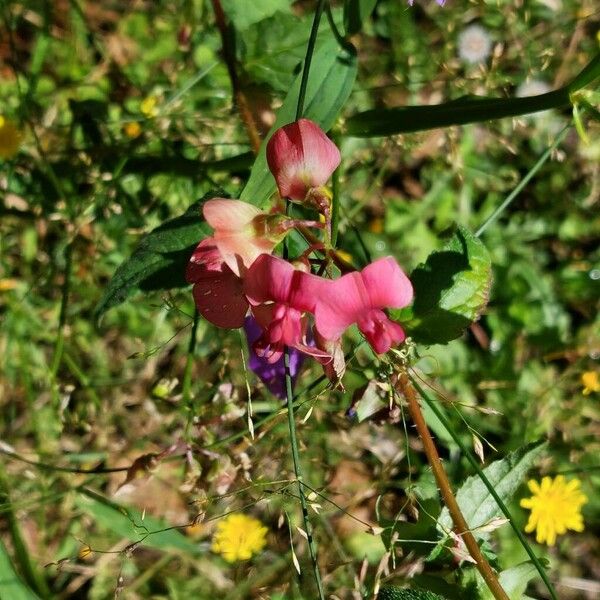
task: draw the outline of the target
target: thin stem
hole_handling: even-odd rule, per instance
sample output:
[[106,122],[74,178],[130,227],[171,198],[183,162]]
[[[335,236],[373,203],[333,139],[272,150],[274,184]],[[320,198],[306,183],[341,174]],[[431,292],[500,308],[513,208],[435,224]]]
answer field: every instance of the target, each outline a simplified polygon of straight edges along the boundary
[[15,453],[0,448],[0,454],[4,455],[10,458],[30,465],[42,470],[58,472],[82,474],[104,474],[128,471],[130,467],[121,467],[107,468],[101,467],[89,469],[64,467],[27,459]]
[[323,10],[325,4],[325,0],[319,0],[318,2],[313,21],[304,62],[302,77],[300,85],[297,107],[296,114],[296,120],[299,120],[303,115],[306,92],[308,81],[311,62],[315,47],[320,21]]
[[320,600],[324,600],[325,598],[318,565],[316,548],[312,532],[312,527],[309,518],[307,504],[304,489],[303,478],[298,449],[293,402],[292,381],[290,370],[290,358],[289,349],[286,345],[284,352],[285,379],[286,389],[286,395],[288,414],[288,422],[294,470],[298,485],[299,494],[302,511],[304,527],[308,540],[308,547]]
[[480,237],[485,230],[492,224],[513,201],[519,194],[550,157],[554,151],[566,136],[571,124],[569,123],[562,129],[553,142],[542,155],[531,169],[503,202],[484,222],[475,233],[475,237]]
[[236,67],[236,60],[234,48],[230,36],[231,31],[227,25],[225,15],[220,0],[212,0],[216,23],[220,33],[223,51],[223,55],[228,71],[233,91],[236,104],[245,127],[254,153],[257,154],[260,148],[261,143],[261,139],[246,97],[240,85],[239,79]]
[[185,366],[182,385],[182,400],[184,404],[189,411],[189,415],[185,429],[185,436],[187,437],[192,420],[191,393],[190,395],[191,386],[192,372],[197,336],[197,331],[199,320],[199,314],[197,308],[195,308],[191,331],[188,346]]
[[543,567],[520,530],[515,523],[513,518],[510,512],[481,468],[475,458],[451,426],[448,420],[435,403],[426,393],[414,378],[411,378],[412,383],[428,406],[443,425],[468,461],[472,466],[490,494],[494,499],[502,512],[508,520],[515,534],[534,565],[547,588],[553,600],[558,600],[558,597]]
[[399,373],[398,386],[407,401],[409,411],[423,444],[424,450],[445,504],[452,518],[457,534],[461,536],[471,556],[476,562],[476,567],[496,600],[509,600],[508,596],[500,584],[496,575],[482,553],[462,513],[451,488],[450,483],[437,451],[435,444],[427,426],[418,402],[415,390],[408,377],[407,373],[404,371]]
[[64,279],[61,291],[61,299],[57,337],[55,342],[53,358],[50,371],[52,380],[55,380],[62,359],[64,344],[64,331],[66,323],[68,305],[69,299],[72,270],[73,241],[69,241],[66,246],[64,251],[65,261]]

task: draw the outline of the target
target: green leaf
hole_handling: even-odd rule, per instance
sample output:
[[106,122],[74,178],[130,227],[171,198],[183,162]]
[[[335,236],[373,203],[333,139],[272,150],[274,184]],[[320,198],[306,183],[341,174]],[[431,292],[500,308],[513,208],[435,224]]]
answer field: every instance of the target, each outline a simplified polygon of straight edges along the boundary
[[[521,600],[523,597],[528,584],[533,577],[537,575],[537,571],[535,566],[529,560],[520,564],[505,570],[500,573],[499,578],[499,582],[511,600]],[[489,588],[486,590],[489,592]]]
[[107,310],[125,301],[127,297],[137,290],[147,291],[183,287],[187,285],[184,275],[187,263],[195,247],[209,232],[209,228],[203,220],[200,210],[203,201],[219,196],[219,192],[212,192],[194,204],[182,215],[167,221],[143,237],[131,256],[120,265],[112,278],[95,310],[95,316],[98,320]]
[[[305,58],[307,45],[313,19],[307,16],[301,17],[291,14],[278,13],[253,25],[246,30],[240,42],[241,52],[245,72],[255,81],[263,82],[278,91],[286,93],[290,90]],[[331,30],[326,20],[322,20],[317,37],[316,46],[317,51],[323,44],[331,42]],[[336,24],[342,20],[341,10],[334,10],[333,14]]]
[[346,35],[354,35],[362,29],[363,24],[369,17],[373,11],[377,3],[377,0],[347,0],[344,4],[344,23]]
[[12,600],[38,600],[39,597],[23,583],[17,574],[13,566],[5,546],[0,539],[0,598],[4,598]]
[[378,600],[446,600],[441,596],[429,591],[421,590],[405,589],[394,586],[386,586],[381,588],[377,597]]
[[236,29],[241,31],[247,28],[253,24],[273,15],[278,11],[289,11],[291,0],[262,0],[258,1],[250,0],[222,0],[223,9],[226,15],[234,24]]
[[198,544],[189,539],[176,529],[168,529],[169,525],[155,518],[146,516],[142,519],[142,513],[136,509],[119,506],[90,491],[77,495],[75,502],[79,509],[90,515],[98,525],[114,533],[119,536],[144,545],[162,550],[178,550],[195,556],[200,552]]
[[516,116],[556,108],[563,108],[571,104],[570,95],[600,76],[600,53],[587,66],[571,83],[557,90],[544,94],[522,98],[489,98],[473,96],[462,97],[448,102],[433,106],[400,107],[388,109],[375,109],[356,114],[346,120],[345,135],[358,137],[369,137],[386,136],[430,129]]
[[[306,94],[304,116],[315,121],[326,131],[330,128],[349,95],[355,79],[357,67],[356,54],[338,46],[334,39],[328,39],[313,55]],[[259,206],[264,206],[275,190],[275,183],[266,163],[266,146],[268,139],[277,128],[294,121],[300,86],[301,74],[299,74],[277,114],[276,121],[262,145],[249,179],[239,198]]]
[[408,333],[416,342],[425,344],[446,343],[460,336],[466,327],[478,318],[487,301],[491,280],[491,262],[487,250],[480,240],[463,227],[459,227],[443,250],[432,253],[423,264],[416,268],[410,276],[415,293],[412,311],[412,319],[405,324]]
[[[490,464],[483,471],[486,476],[503,502],[509,502],[525,478],[527,473],[546,445],[542,442],[537,442],[527,445]],[[474,530],[488,523],[491,519],[501,516],[501,511],[496,502],[478,475],[474,475],[468,478],[458,491],[456,497],[460,508],[470,529]],[[439,530],[444,533],[452,529],[453,525],[448,509],[444,507],[437,522]],[[485,540],[490,534],[484,531],[474,531],[474,535]]]

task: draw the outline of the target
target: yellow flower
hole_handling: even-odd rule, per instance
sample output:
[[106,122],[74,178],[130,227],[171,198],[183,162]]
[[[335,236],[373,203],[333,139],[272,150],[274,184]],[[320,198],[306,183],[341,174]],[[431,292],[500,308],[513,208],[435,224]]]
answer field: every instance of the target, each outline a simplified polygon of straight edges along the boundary
[[599,377],[598,372],[592,371],[586,371],[581,376],[581,383],[583,386],[583,394],[588,395],[594,392],[600,392],[600,381]]
[[140,110],[143,115],[148,118],[155,117],[158,115],[158,110],[157,106],[158,102],[158,98],[154,95],[150,95],[143,100],[140,105]]
[[0,158],[4,158],[4,159],[13,157],[17,152],[22,140],[22,133],[17,128],[13,122],[0,115]]
[[126,136],[132,139],[136,138],[141,134],[142,128],[138,122],[132,121],[134,122],[129,122],[124,124],[123,129]]
[[252,555],[261,551],[266,544],[266,536],[268,529],[258,520],[240,513],[232,513],[219,522],[213,538],[212,551],[222,555],[226,561],[232,563],[238,561],[251,559]]
[[533,497],[521,499],[520,504],[523,508],[530,509],[531,513],[524,532],[530,533],[536,530],[536,542],[554,546],[557,535],[565,534],[568,529],[579,532],[583,531],[584,526],[580,508],[587,502],[587,498],[580,490],[581,481],[576,478],[566,483],[564,477],[560,475],[553,479],[547,476],[542,479],[541,485],[533,479],[527,483]]

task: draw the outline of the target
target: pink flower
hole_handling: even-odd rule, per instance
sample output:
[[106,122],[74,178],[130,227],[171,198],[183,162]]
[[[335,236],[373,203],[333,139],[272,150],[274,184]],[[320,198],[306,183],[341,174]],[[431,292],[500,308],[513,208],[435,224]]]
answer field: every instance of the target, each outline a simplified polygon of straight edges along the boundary
[[193,283],[193,297],[199,313],[210,322],[218,327],[229,328],[237,328],[242,326],[249,307],[249,303],[244,294],[242,280],[223,262],[221,255],[212,238],[208,238],[200,242],[192,255],[186,269],[186,279],[189,283]]
[[301,225],[312,227],[322,227],[320,223],[313,221],[296,220],[281,214],[268,214],[254,206],[242,201],[217,198],[206,202],[203,207],[203,213],[207,222],[215,230],[211,239],[220,254],[222,261],[237,275],[241,276],[246,269],[252,265],[256,258],[262,254],[270,254],[278,243],[282,241],[289,231],[294,227]]
[[336,280],[324,284],[311,279],[308,287],[312,287],[311,294],[317,297],[315,312],[316,330],[327,340],[337,340],[346,328],[355,322],[376,353],[385,353],[394,345],[404,341],[405,333],[400,325],[390,320],[382,309],[387,308],[402,308],[412,301],[413,289],[409,280],[392,256],[378,260],[364,268],[361,272],[349,273]]
[[330,360],[330,355],[314,347],[308,346],[306,342],[306,321],[303,317],[303,312],[314,312],[316,299],[311,288],[305,288],[303,284],[306,274],[285,260],[268,255],[262,255],[253,264],[248,271],[244,280],[244,291],[252,307],[252,312],[264,331],[260,338],[253,344],[257,354],[272,364],[281,357],[285,346],[295,348],[320,360]]
[[279,240],[260,235],[262,228],[264,231],[264,222],[267,215],[255,206],[239,200],[216,198],[207,201],[203,207],[203,213],[207,222],[214,230],[212,242],[220,254],[222,260],[236,275],[240,275],[244,267],[249,267],[260,254],[271,252]]
[[270,139],[267,145],[267,159],[269,167],[276,181],[281,197],[299,201],[303,201],[311,189],[323,186],[340,163],[340,152],[333,142],[329,139],[316,123],[307,119],[301,119],[277,130]]

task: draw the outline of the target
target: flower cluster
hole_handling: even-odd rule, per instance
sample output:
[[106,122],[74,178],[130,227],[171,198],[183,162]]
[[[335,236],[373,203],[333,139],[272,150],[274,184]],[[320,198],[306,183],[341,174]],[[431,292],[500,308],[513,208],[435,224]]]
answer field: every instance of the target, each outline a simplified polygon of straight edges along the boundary
[[[281,197],[304,205],[319,212],[324,218],[312,221],[294,219],[285,214],[263,211],[243,201],[217,198],[206,201],[203,206],[203,217],[213,229],[213,234],[199,243],[188,264],[186,278],[192,284],[196,307],[202,316],[219,327],[236,328],[243,326],[250,311],[260,333],[253,335],[252,350],[260,360],[273,365],[279,363],[286,347],[314,357],[327,368],[340,362],[342,333],[355,323],[377,353],[384,353],[406,338],[402,326],[388,318],[385,308],[401,308],[412,302],[413,290],[409,280],[393,257],[380,258],[359,272],[350,272],[334,280],[311,273],[311,264],[307,258],[314,250],[328,250],[331,195],[325,185],[340,161],[339,150],[315,123],[305,118],[276,130],[267,145],[267,160]],[[272,255],[275,248],[291,230],[299,226],[326,229],[325,240],[292,261]],[[321,272],[326,272],[328,265],[326,257],[321,263]]]

